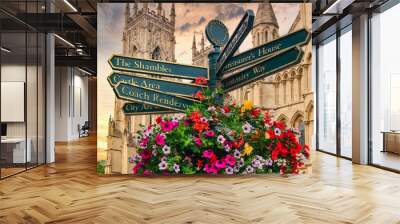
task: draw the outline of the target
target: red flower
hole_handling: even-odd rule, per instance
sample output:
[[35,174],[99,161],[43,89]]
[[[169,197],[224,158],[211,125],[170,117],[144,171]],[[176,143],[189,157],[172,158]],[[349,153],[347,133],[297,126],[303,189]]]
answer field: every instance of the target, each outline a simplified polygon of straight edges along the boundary
[[275,161],[276,160],[277,160],[279,154],[279,150],[275,149],[274,149],[271,154],[271,159]]
[[270,124],[271,123],[271,119],[270,114],[268,111],[264,113],[264,123],[266,124]]
[[224,113],[229,113],[230,112],[230,108],[228,106],[224,106],[223,111],[224,109]]
[[152,153],[151,150],[147,149],[145,149],[140,153],[140,157],[141,156],[143,160],[147,160],[151,158]]
[[159,115],[156,119],[156,123],[159,124],[161,123],[162,119],[161,115],[160,117]]
[[207,81],[205,77],[199,77],[195,78],[195,83],[199,85],[206,85],[207,83]]
[[201,160],[197,160],[197,167],[199,168],[203,166],[203,161]]
[[200,120],[200,115],[198,111],[195,111],[191,113],[189,117],[192,122],[199,122]]
[[261,113],[261,109],[257,108],[256,108],[252,110],[251,113],[254,118],[257,118],[260,114]]
[[140,162],[138,163],[134,166],[132,170],[133,174],[137,174],[138,171],[141,167],[142,169],[143,163]]
[[202,93],[202,91],[198,91],[195,95],[195,98],[200,99],[198,100],[202,101],[206,98]]
[[308,145],[304,145],[304,154],[307,159],[310,157],[310,149]]

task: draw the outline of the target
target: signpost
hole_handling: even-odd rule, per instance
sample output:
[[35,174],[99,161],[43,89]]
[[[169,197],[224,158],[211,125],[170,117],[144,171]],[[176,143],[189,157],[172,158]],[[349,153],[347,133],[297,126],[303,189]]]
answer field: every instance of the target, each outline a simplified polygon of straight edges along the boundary
[[159,107],[154,106],[140,103],[125,103],[122,109],[126,116],[127,115],[139,115],[156,114],[171,113],[175,113],[176,111],[165,108]]
[[285,51],[272,57],[262,61],[258,63],[253,66],[226,78],[222,80],[222,84],[224,88],[224,90],[228,91],[239,88],[245,85],[258,80],[266,77],[273,74],[273,73],[286,68],[297,63],[301,60],[303,52],[299,48],[295,47]]
[[[265,44],[249,50],[235,56],[232,56],[237,50],[253,27],[254,19],[254,12],[248,9],[230,38],[226,27],[220,20],[211,20],[206,28],[206,35],[213,47],[208,55],[209,68],[189,65],[184,65],[162,61],[144,59],[119,55],[115,55],[110,58],[109,63],[113,69],[125,72],[114,72],[107,78],[118,98],[128,101],[122,108],[126,115],[138,115],[182,112],[198,101],[193,96],[207,87],[214,91],[221,85],[225,91],[230,91],[264,78],[274,73],[300,62],[303,54],[299,47],[307,43],[310,39],[310,33],[306,29],[302,29]],[[198,78],[208,79],[207,86],[181,82],[165,79],[165,77],[194,80]],[[217,90],[214,104],[223,104],[222,92]]]
[[143,59],[132,57],[128,57],[119,55],[115,55],[110,58],[109,63],[114,70],[142,73],[145,74],[164,76],[179,78],[188,79],[193,79],[201,77],[209,79],[208,70],[206,67],[195,66],[189,65],[184,65],[162,61]]
[[217,76],[220,72],[222,68],[226,63],[229,58],[234,54],[246,37],[251,30],[252,30],[254,21],[254,14],[252,10],[247,10],[244,16],[237,27],[236,28],[228,42],[218,58],[216,66],[217,74]]
[[249,65],[259,61],[277,52],[291,48],[296,46],[300,46],[306,44],[309,40],[311,35],[306,29],[302,29],[295,32],[289,34],[280,38],[274,40],[265,44],[249,50],[228,59],[225,66],[221,69],[223,73],[234,70],[238,68],[242,68]]
[[128,84],[124,83],[120,83],[113,89],[117,97],[124,100],[137,102],[165,108],[178,111],[184,111],[190,106],[194,104],[197,100],[187,98],[166,93],[160,91]]
[[114,72],[107,78],[111,86],[114,87],[120,82],[138,86],[151,89],[182,96],[188,97],[192,97],[199,91],[201,91],[208,86],[206,86],[189,83],[177,82],[177,81],[155,78],[142,76],[134,74],[127,74]]

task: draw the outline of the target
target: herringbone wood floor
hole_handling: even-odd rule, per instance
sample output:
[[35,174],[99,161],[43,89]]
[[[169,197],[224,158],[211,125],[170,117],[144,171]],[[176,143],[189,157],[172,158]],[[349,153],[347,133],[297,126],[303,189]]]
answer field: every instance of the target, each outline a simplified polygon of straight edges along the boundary
[[112,177],[98,177],[95,172],[96,149],[94,137],[80,141],[57,145],[57,163],[40,167],[22,174],[0,181],[0,223],[158,223],[216,223],[220,224],[231,223],[371,223],[375,224],[400,223],[400,175],[366,166],[353,165],[348,161],[320,153],[314,154],[313,173],[288,177],[275,176],[229,177],[174,177],[150,178],[126,176]]

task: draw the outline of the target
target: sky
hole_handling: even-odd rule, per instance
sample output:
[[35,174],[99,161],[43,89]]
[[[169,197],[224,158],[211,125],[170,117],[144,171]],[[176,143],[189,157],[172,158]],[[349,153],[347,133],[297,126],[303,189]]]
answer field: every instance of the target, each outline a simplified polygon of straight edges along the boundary
[[[98,89],[98,145],[99,149],[106,149],[106,139],[108,128],[108,118],[114,114],[114,94],[106,79],[112,71],[107,61],[112,54],[122,54],[122,35],[125,17],[125,9],[126,3],[98,3],[98,10],[97,53],[98,61],[97,69]],[[193,36],[195,33],[198,49],[200,45],[201,36],[208,22],[213,19],[219,19],[226,25],[231,35],[247,9],[252,9],[256,15],[258,3],[176,3],[176,20],[175,29],[176,45],[175,52],[177,63],[188,64],[192,64],[192,46]],[[282,35],[286,34],[298,13],[300,4],[281,4],[272,4],[279,26],[279,34]],[[250,33],[238,50],[241,52],[252,48],[251,37]],[[162,3],[167,18],[169,17],[171,5],[170,3]],[[149,3],[149,8],[156,11],[156,3]],[[206,37],[206,46],[210,45],[209,44]],[[139,9],[143,6],[139,3]]]

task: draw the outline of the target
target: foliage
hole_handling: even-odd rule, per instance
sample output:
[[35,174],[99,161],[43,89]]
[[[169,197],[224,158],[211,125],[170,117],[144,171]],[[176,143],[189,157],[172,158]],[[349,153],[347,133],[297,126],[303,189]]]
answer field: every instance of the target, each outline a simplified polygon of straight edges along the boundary
[[96,172],[99,174],[104,174],[105,172],[105,170],[106,160],[99,160],[97,161]]
[[309,157],[309,147],[300,145],[297,138],[298,132],[292,129],[288,129],[283,123],[272,121],[268,112],[264,112],[259,108],[253,106],[252,102],[247,101],[242,105],[237,105],[230,97],[225,97],[225,102],[220,106],[217,101],[222,98],[220,88],[213,92],[209,88],[195,94],[201,101],[188,109],[184,115],[158,117],[155,123],[141,129],[135,136],[136,153],[128,161],[135,164],[132,170],[133,174],[168,174],[172,173],[195,174],[203,173],[212,174],[229,174],[270,173],[298,173],[300,168]]

